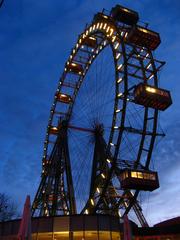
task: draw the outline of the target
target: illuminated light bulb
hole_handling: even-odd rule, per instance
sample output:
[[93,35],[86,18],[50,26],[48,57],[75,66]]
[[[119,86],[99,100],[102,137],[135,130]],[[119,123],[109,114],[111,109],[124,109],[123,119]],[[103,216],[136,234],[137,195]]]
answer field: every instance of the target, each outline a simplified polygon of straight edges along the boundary
[[130,191],[132,195],[133,197],[134,195],[135,194],[131,191]]
[[86,36],[84,33],[82,38],[84,39]]
[[130,101],[130,99],[128,98],[125,100]]
[[125,35],[124,34],[123,30],[122,32],[121,30],[121,36]]
[[120,78],[117,80],[117,84],[118,83],[122,82],[122,78]]
[[119,92],[118,97],[120,97],[124,94],[122,93],[120,93]]
[[117,49],[119,47],[119,43],[116,43],[115,47],[113,48]]
[[87,208],[85,211],[85,214],[88,214],[89,212]]
[[119,53],[116,55],[116,59],[120,59],[119,58],[121,55],[121,53]]
[[107,26],[107,23],[105,23],[103,29],[105,30]]
[[83,42],[82,41],[81,37],[79,40],[79,43]]
[[117,109],[116,112],[117,113],[121,112],[121,110],[119,109]]
[[125,34],[125,39],[127,37],[128,33],[127,31]]
[[148,52],[145,56],[146,59],[149,55],[149,54]]
[[105,176],[102,172],[101,175],[104,180],[105,178]]
[[126,209],[128,206],[127,202],[124,202]]
[[99,28],[101,29],[103,25],[103,23],[101,23]]
[[67,65],[69,65],[69,61],[68,60]]
[[93,52],[94,52],[94,49],[90,50]]
[[78,74],[81,75],[83,73],[79,71]]
[[70,55],[70,59],[72,59],[72,57],[74,56]]
[[96,51],[96,54],[98,54],[99,50],[98,52],[98,48]]
[[91,33],[92,29],[92,25],[89,30]]
[[110,159],[106,159],[107,162],[110,163],[111,163]]
[[110,31],[110,37],[113,33],[114,31],[115,30],[111,28]]
[[118,213],[119,217],[123,217],[122,216],[120,212],[119,210]]
[[75,63],[71,63],[72,66],[77,66],[77,64]]
[[110,26],[108,26],[106,30],[106,32],[109,32]]
[[99,27],[100,23],[97,23],[96,28],[97,30]]
[[104,19],[105,18],[108,19],[108,16],[104,15],[102,15]]
[[119,127],[118,126],[114,126],[114,129],[118,129]]
[[80,47],[79,46],[78,42],[76,45],[76,48]]
[[106,41],[104,41],[103,45],[104,43],[104,47],[106,45]]
[[118,70],[120,70],[122,68],[123,64],[121,64],[118,66]]
[[82,45],[81,47],[83,50],[84,46],[84,45]]
[[116,38],[116,36],[113,36],[112,38],[112,42],[114,42]]
[[75,53],[75,49],[73,49],[73,53]]
[[101,51],[102,47],[101,45],[99,49],[100,49]]
[[154,74],[150,75],[148,79],[150,80],[151,79],[155,76],[153,75]]
[[89,39],[96,40],[96,38],[95,38],[91,36],[90,35]]
[[112,143],[109,144],[112,146],[114,146],[114,144]]
[[94,201],[91,197],[91,201],[90,199],[92,205],[94,206]]
[[98,193],[100,193],[100,189],[97,187],[96,189]]
[[96,26],[94,23],[93,28],[94,31],[96,27]]
[[156,93],[157,92],[156,89],[155,89],[151,87],[146,87],[146,91],[153,93]]
[[67,71],[67,68],[63,69],[66,71]]
[[147,67],[148,70],[151,66],[151,63],[149,63]]

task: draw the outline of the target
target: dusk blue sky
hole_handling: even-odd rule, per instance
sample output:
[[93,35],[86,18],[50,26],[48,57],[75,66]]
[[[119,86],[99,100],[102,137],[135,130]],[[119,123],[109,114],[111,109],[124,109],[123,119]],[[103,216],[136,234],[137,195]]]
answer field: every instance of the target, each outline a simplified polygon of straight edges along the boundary
[[118,3],[138,11],[142,21],[150,23],[149,27],[160,33],[162,41],[160,47],[156,50],[155,55],[158,59],[165,60],[166,64],[160,74],[160,86],[171,90],[173,105],[166,111],[160,114],[161,125],[167,136],[155,147],[153,158],[155,167],[159,172],[161,187],[153,193],[148,194],[143,206],[145,216],[151,225],[168,218],[180,216],[180,110],[180,86],[179,82],[180,60],[180,0],[124,0],[120,1],[104,0],[68,0],[64,1],[58,0],[5,0],[0,12],[0,122],[0,192],[7,192],[21,207],[28,193],[33,199],[40,180],[42,154],[43,150],[43,143],[51,105],[58,81],[70,52],[79,34],[83,31],[85,24],[91,21],[95,13],[104,9],[110,9]]

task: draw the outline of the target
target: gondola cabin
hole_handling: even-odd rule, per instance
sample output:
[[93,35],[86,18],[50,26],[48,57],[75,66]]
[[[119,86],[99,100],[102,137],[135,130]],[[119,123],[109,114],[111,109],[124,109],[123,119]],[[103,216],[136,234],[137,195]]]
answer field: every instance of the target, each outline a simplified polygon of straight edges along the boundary
[[111,18],[110,20],[110,17],[104,14],[99,12],[100,13],[95,14],[93,20],[93,21],[97,21],[101,22],[99,21],[104,22],[105,20],[105,22],[109,21],[108,22],[112,20]]
[[111,12],[111,16],[115,21],[119,21],[125,24],[129,25],[133,25],[137,23],[139,19],[139,16],[137,12],[132,10],[119,5],[117,5],[113,8],[112,8]]
[[150,107],[159,110],[163,110],[163,111],[169,107],[172,103],[170,92],[167,90],[162,89],[153,87],[152,86],[140,83],[141,84],[137,85],[134,91],[134,95],[135,103],[138,104],[142,105],[146,107]]
[[83,73],[83,69],[82,65],[81,65],[77,63],[71,62],[73,63],[69,63],[66,68],[67,68],[68,73],[69,72],[73,72],[72,73],[81,75]]
[[48,199],[49,202],[53,202],[56,198],[55,194],[49,194]]
[[57,135],[59,131],[58,127],[52,126],[50,126],[49,130],[49,134]]
[[154,50],[158,47],[161,42],[159,33],[153,31],[146,28],[144,28],[140,26],[134,26],[131,30],[129,34],[128,35],[127,41],[130,43],[147,48],[147,49]]
[[83,45],[85,45],[89,47],[94,48],[97,46],[97,39],[96,38],[91,36],[91,37],[86,38],[83,42]]
[[70,95],[62,93],[57,93],[56,95],[57,99],[56,97],[57,101],[67,104],[68,104],[72,102],[72,99]]
[[125,169],[121,171],[120,176],[121,185],[122,189],[131,189],[148,191],[152,191],[158,188],[159,188],[159,182],[157,172],[144,170],[126,169]]

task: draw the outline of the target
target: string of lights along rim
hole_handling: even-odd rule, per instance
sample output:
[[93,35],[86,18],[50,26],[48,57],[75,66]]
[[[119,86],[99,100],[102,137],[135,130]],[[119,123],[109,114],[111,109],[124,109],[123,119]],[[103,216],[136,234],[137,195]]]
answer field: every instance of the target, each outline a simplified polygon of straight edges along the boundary
[[109,11],[104,10],[95,14],[91,22],[78,37],[77,42],[72,49],[61,76],[54,97],[46,133],[42,163],[42,172],[41,181],[32,206],[32,216],[51,216],[81,214],[107,214],[121,217],[131,211],[135,213],[142,226],[148,226],[138,201],[138,196],[140,192],[156,190],[159,186],[158,175],[151,163],[153,149],[156,139],[163,137],[164,133],[158,129],[158,111],[164,111],[172,103],[170,91],[158,87],[158,72],[165,63],[154,58],[153,53],[161,42],[159,33],[151,30],[145,25],[140,25],[138,13],[130,9],[117,5]]

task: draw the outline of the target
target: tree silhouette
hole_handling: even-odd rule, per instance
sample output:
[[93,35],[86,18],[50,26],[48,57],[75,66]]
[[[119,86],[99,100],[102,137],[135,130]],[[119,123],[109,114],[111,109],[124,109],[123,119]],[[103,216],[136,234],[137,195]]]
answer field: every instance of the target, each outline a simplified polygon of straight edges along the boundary
[[17,210],[17,206],[14,202],[8,195],[4,193],[0,193],[0,222],[5,221],[11,220],[12,219],[18,216]]

